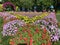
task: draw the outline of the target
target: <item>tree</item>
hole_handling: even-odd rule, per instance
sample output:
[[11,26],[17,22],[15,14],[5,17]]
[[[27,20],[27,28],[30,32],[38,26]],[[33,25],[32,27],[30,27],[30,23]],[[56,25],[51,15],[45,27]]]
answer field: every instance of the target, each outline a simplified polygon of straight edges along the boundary
[[8,1],[13,3],[15,5],[19,7],[23,7],[28,9],[32,9],[31,8],[33,5],[34,4],[32,0],[3,0],[3,2],[8,2]]
[[46,8],[52,5],[53,5],[54,1],[52,0],[37,0],[37,6],[38,4],[43,6],[43,9],[45,7]]
[[52,0],[3,0],[3,2],[8,2],[8,1],[13,3],[15,5],[19,7],[25,7],[23,8],[31,9],[33,5],[34,6],[39,6],[37,7],[42,6],[43,10],[45,7],[46,9],[50,6],[55,4],[53,3],[56,1]]
[[20,0],[20,6],[24,7],[29,9],[30,8],[33,6],[33,1],[31,0]]

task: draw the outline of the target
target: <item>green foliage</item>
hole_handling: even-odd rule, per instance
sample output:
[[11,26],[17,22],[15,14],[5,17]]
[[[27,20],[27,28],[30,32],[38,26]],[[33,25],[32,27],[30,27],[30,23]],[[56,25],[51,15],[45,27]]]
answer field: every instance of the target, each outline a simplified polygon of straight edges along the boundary
[[33,6],[33,1],[31,0],[2,0],[5,2],[9,2],[7,1],[11,2],[16,5],[20,7],[22,7],[29,8]]
[[3,2],[8,2],[8,1],[13,3],[15,5],[19,7],[23,7],[28,9],[32,9],[32,6],[37,5],[37,6],[41,6],[41,4],[43,8],[46,8],[50,6],[50,5],[54,5],[55,1],[51,0],[3,0]]
[[3,11],[3,8],[1,3],[0,6],[0,12]]
[[48,8],[49,6],[53,5],[54,1],[52,0],[37,0],[37,5],[42,5],[43,10],[44,8]]
[[13,7],[9,5],[8,4],[5,10],[8,11],[12,11],[13,9]]
[[[33,1],[31,0],[19,0],[21,1],[17,2],[18,4],[17,5],[21,7],[26,7],[24,8],[30,9],[33,5]],[[20,3],[20,4],[19,5],[19,3]]]

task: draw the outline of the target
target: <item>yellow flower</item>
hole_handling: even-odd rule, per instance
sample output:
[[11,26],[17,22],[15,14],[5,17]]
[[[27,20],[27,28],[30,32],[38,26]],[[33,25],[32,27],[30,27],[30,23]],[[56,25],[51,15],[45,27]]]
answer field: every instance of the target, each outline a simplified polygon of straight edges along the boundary
[[47,16],[48,16],[49,13],[45,12],[46,13],[42,13],[42,14],[38,16],[36,15],[35,17],[31,18],[27,17],[29,16],[24,16],[15,14],[16,18],[23,20],[27,23],[34,22],[37,20],[42,19]]
[[10,41],[13,41],[11,38]]

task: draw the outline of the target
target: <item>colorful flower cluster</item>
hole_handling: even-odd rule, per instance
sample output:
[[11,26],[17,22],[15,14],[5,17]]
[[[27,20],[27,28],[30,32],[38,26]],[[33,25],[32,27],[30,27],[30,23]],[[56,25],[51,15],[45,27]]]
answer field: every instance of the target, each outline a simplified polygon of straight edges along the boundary
[[13,7],[15,11],[16,8],[15,5],[14,5],[10,2],[6,2],[3,4],[3,8],[6,8],[7,5],[9,5]]
[[29,16],[24,16],[15,14],[14,16],[17,16],[15,17],[21,20],[25,21],[25,23],[33,23],[37,20],[40,20],[49,15],[50,14],[46,12],[44,13],[40,14],[42,15],[37,16],[37,15],[32,18],[28,17]]
[[[35,17],[31,18],[27,16],[17,15],[17,14],[14,15],[14,14],[13,15],[6,12],[3,13],[3,12],[0,12],[0,16],[3,17],[3,20],[4,20],[3,31],[2,31],[3,36],[12,36],[13,38],[10,39],[9,43],[10,45],[16,45],[21,43],[26,43],[27,45],[32,45],[33,44],[33,45],[53,45],[51,44],[51,41],[55,42],[55,41],[58,41],[59,40],[59,34],[58,34],[58,26],[57,26],[57,22],[55,21],[56,20],[50,17],[49,18],[47,16],[49,16],[48,13],[43,13],[41,15],[38,16],[35,16]],[[51,13],[50,15],[52,15]],[[45,17],[46,16],[46,17]]]
[[38,25],[39,23],[41,25],[41,29],[43,29],[45,26],[47,30],[51,36],[51,41],[58,41],[59,40],[58,27],[57,23],[53,21],[55,20],[51,19],[53,18],[50,18],[46,19],[38,20],[38,21],[34,23]]
[[17,20],[13,20],[15,21],[11,21],[5,24],[4,23],[3,29],[3,33],[2,31],[3,36],[7,36],[8,34],[8,36],[15,35],[18,30],[18,27],[20,27],[24,25],[25,23],[23,21]]
[[[14,44],[16,45],[20,43],[26,43],[27,45],[41,45],[44,44],[44,45],[51,45],[51,40],[50,40],[50,37],[49,34],[45,28],[42,30],[40,28],[38,28],[39,26],[29,25],[28,23],[27,25],[19,28],[18,32],[16,34],[14,38],[12,38],[12,41],[11,41],[11,39],[10,39],[10,42],[9,42],[11,45],[14,45]],[[29,25],[29,26],[28,25]],[[12,43],[11,42],[12,42]],[[13,42],[14,42],[14,43]],[[13,44],[12,44],[13,43]]]

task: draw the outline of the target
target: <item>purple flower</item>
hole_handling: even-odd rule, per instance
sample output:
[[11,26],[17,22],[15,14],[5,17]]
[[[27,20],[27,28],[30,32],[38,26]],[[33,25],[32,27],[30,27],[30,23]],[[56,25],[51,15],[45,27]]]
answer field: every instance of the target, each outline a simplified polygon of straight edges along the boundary
[[12,34],[10,35],[15,35],[18,30],[18,25],[20,27],[25,24],[23,21],[18,20],[14,20],[9,22],[5,24],[4,24],[2,33],[4,37],[5,36],[9,35]]
[[56,35],[51,37],[52,41],[58,41],[59,39],[60,38]]

